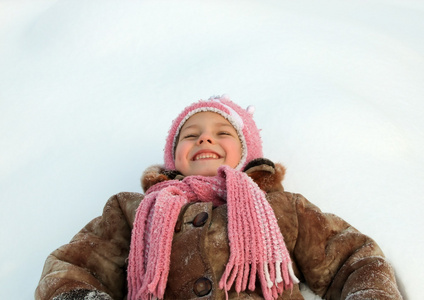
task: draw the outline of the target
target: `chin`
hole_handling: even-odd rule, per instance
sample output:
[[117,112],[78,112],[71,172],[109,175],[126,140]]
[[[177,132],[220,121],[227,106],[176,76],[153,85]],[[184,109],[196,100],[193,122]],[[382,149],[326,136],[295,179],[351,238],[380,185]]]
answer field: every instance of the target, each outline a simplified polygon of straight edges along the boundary
[[217,176],[217,172],[218,168],[222,165],[211,161],[206,161],[201,164],[197,164],[189,167],[186,173],[189,175],[210,176]]
[[210,176],[216,176],[217,174],[218,167],[214,166],[205,166],[202,168],[198,168],[197,170],[193,170],[193,175]]
[[213,170],[202,170],[202,171],[197,173],[196,175],[207,176],[216,176],[217,174],[217,169]]

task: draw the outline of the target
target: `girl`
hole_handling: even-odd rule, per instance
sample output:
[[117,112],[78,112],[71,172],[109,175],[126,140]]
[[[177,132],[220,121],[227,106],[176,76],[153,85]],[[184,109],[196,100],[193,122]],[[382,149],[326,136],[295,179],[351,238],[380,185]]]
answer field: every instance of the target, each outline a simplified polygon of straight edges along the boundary
[[76,235],[70,243],[54,251],[47,259],[40,282],[35,293],[36,299],[225,299],[303,299],[298,286],[299,281],[306,282],[315,293],[326,299],[401,299],[393,271],[376,243],[336,216],[324,213],[300,195],[286,192],[281,184],[285,171],[284,167],[263,158],[261,137],[253,119],[253,108],[243,109],[224,96],[194,103],[184,109],[173,122],[166,141],[164,156],[164,165],[151,167],[144,172],[141,180],[145,195],[134,193],[120,193],[110,198],[101,216],[93,220]]

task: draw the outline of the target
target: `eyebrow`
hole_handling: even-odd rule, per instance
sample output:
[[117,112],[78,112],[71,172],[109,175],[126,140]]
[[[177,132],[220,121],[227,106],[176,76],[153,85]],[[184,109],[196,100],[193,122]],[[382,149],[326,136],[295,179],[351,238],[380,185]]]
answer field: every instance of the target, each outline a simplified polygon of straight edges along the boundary
[[196,124],[191,125],[186,127],[181,128],[180,132],[186,129],[189,129],[194,127],[198,127],[198,125]]
[[231,124],[223,123],[218,123],[215,125],[221,126],[225,126],[229,127],[234,128]]
[[[217,127],[224,127],[222,126],[233,128],[234,128],[235,131],[235,129],[231,124],[223,123],[220,122],[218,123],[213,124]],[[182,132],[182,131],[187,129],[199,127],[199,125],[197,124],[192,124],[194,125],[190,125],[184,128],[182,128],[180,132]]]

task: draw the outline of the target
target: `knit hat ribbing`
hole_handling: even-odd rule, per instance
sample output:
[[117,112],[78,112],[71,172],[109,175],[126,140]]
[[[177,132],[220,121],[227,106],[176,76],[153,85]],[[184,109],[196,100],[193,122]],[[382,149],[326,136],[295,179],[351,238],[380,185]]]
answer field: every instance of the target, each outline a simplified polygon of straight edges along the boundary
[[219,114],[229,121],[236,130],[242,145],[242,157],[235,169],[242,170],[245,165],[253,159],[263,157],[262,150],[262,141],[257,127],[253,119],[254,108],[250,106],[245,110],[230,100],[228,96],[224,95],[219,97],[212,97],[207,100],[201,100],[186,107],[173,122],[168,134],[164,151],[164,156],[165,168],[169,170],[175,170],[174,153],[179,133],[185,122],[193,115],[200,112],[214,112]]

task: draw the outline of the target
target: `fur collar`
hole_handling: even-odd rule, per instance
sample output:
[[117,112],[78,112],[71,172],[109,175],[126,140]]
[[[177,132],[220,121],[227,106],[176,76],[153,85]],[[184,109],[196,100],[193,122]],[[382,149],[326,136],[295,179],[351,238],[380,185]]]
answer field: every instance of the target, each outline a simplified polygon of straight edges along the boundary
[[[251,177],[262,190],[266,192],[279,191],[284,191],[283,187],[281,183],[285,174],[285,167],[280,164],[275,164],[269,160],[264,158],[261,158],[250,161],[246,166],[243,171]],[[141,178],[141,185],[145,193],[149,188],[155,184],[163,181],[175,179],[180,180],[185,177],[177,171],[173,171],[165,170],[163,165],[153,165],[145,170]]]

